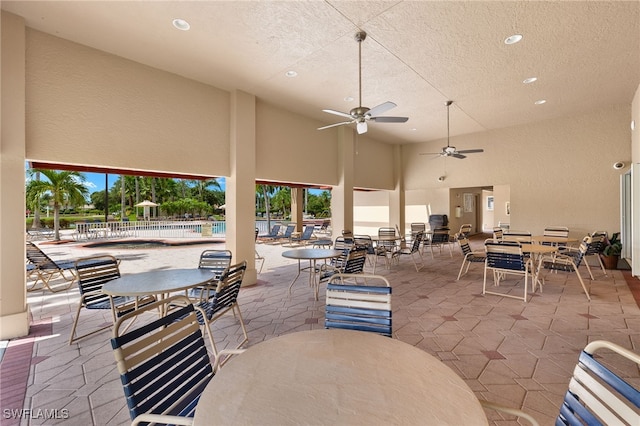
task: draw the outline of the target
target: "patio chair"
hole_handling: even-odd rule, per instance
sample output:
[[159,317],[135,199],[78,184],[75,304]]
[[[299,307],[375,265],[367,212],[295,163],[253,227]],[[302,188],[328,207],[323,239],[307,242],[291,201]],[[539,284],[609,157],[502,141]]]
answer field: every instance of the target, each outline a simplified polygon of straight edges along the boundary
[[297,236],[293,234],[289,239],[289,245],[292,246],[295,244],[300,245],[307,245],[311,241],[317,238],[314,235],[315,225],[306,225],[303,230],[302,234]]
[[454,257],[453,256],[452,246],[448,228],[435,228],[432,233],[431,239],[424,243],[430,248],[432,259],[434,258],[434,247],[439,249],[441,255],[442,253],[442,248],[446,246],[450,252],[450,257]]
[[[114,328],[114,334],[111,343],[133,425],[153,423],[183,425],[191,425],[200,396],[211,379],[218,370],[221,356],[241,353],[243,350],[221,351],[212,365],[198,320],[198,314],[202,315],[185,296],[174,296],[156,302],[127,314],[118,320]],[[152,311],[168,312],[167,314],[132,331],[123,330],[125,323]]]
[[591,300],[588,290],[578,269],[588,249],[588,246],[591,240],[591,236],[585,236],[583,240],[578,248],[568,247],[562,253],[540,256],[539,263],[537,269],[541,285],[545,285],[545,279],[547,275],[542,273],[544,270],[558,272],[575,272],[576,275],[588,300]]
[[[325,308],[325,328],[347,329],[377,333],[388,337],[392,337],[392,318],[391,299],[392,289],[387,279],[379,275],[365,274],[336,274],[331,277],[327,286]],[[382,281],[383,285],[351,285],[343,283],[356,278],[364,278],[369,283],[373,281]]]
[[352,247],[354,243],[353,239],[345,238],[341,236],[336,237],[336,238],[334,242],[333,249],[336,250],[348,250]]
[[[204,317],[199,316],[199,320],[210,329],[211,324],[228,312],[231,311],[238,320],[243,334],[243,340],[237,345],[236,349],[238,349],[248,341],[248,335],[237,299],[242,283],[247,264],[246,260],[239,263],[228,267],[217,282],[211,282],[208,287],[210,291],[207,293],[207,286],[204,287],[205,291],[200,294],[214,294],[209,298],[203,297],[195,306],[201,308],[205,313]],[[213,353],[217,356],[218,352],[213,339],[213,335],[210,330],[209,332],[212,337],[211,341]]]
[[501,227],[494,227],[493,230],[493,237],[494,241],[502,241],[504,233],[503,228]]
[[584,263],[589,273],[592,280],[595,280],[589,265],[588,260],[589,257],[593,257],[595,256],[602,271],[605,276],[607,276],[607,272],[600,256],[606,245],[607,241],[607,233],[603,231],[596,231],[591,234],[591,241],[588,246],[587,251],[584,256]]
[[378,229],[378,237],[380,238],[377,242],[375,248],[375,256],[376,254],[373,271],[374,275],[377,264],[377,259],[380,257],[384,257],[385,261],[385,267],[389,268],[391,260],[395,251],[399,249],[394,238],[396,237],[396,232],[395,228],[387,227],[383,227]]
[[[421,252],[420,251],[420,246],[422,242],[424,234],[421,231],[416,234],[412,236],[411,247],[403,248],[394,252],[392,256],[399,260],[400,256],[406,255],[411,256],[411,260],[412,260],[417,272],[424,267],[424,260]],[[416,262],[416,255],[420,261],[420,267],[418,267],[418,262]]]
[[[75,263],[75,268],[77,272],[80,298],[71,330],[69,341],[70,345],[85,337],[98,333],[109,328],[116,322],[118,318],[138,308],[155,301],[155,297],[149,296],[138,298],[121,296],[113,297],[102,292],[103,285],[112,280],[120,278],[119,261],[111,255],[97,255],[88,257],[79,258]],[[89,310],[110,310],[112,315],[112,323],[79,336],[75,335],[82,308]]]
[[279,234],[281,226],[280,224],[277,224],[273,225],[271,230],[268,234],[258,235],[257,239],[259,240],[257,241],[264,241],[273,240],[279,236]]
[[[498,243],[491,241],[485,242],[486,255],[484,272],[483,289],[482,294],[491,294],[511,298],[520,299],[527,303],[528,279],[533,270],[532,264],[531,260],[524,255],[519,243],[512,244]],[[513,275],[524,276],[524,293],[522,297],[510,294],[505,292],[488,291],[486,287],[488,270],[493,273],[494,286],[497,288],[507,275]]]
[[[611,425],[617,424],[634,425],[640,424],[640,391],[618,375],[613,371],[622,371],[621,366],[631,363],[636,371],[640,363],[640,356],[633,352],[612,342],[601,340],[597,340],[588,344],[580,354],[572,376],[555,424],[559,426],[564,425],[598,425],[602,424]],[[596,357],[595,352],[602,350]]]
[[472,228],[472,224],[462,224],[459,230],[458,234],[462,237],[466,239],[468,239],[470,235]]
[[334,275],[339,273],[355,275],[356,274],[362,274],[364,271],[364,265],[366,261],[367,252],[365,247],[357,247],[355,246],[350,249],[345,251],[345,256],[335,259],[335,262],[321,265],[319,269],[319,283],[329,279]]
[[[204,250],[201,254],[199,260],[198,268],[210,270],[212,273],[212,280],[215,284],[220,279],[226,269],[231,265],[232,259],[232,254],[230,250]],[[213,297],[215,289],[210,285],[198,286],[188,290],[187,295],[194,303],[196,303],[204,299],[209,299]],[[206,296],[202,293],[206,291],[210,292]]]
[[367,235],[354,235],[353,237],[354,245],[357,247],[365,247],[367,254],[367,258],[369,265],[373,265],[373,260],[375,260],[375,247],[372,240],[371,236]]
[[462,275],[466,275],[472,263],[484,263],[486,259],[486,255],[485,251],[472,251],[467,238],[462,237],[457,240],[461,248],[464,258],[458,274],[457,280],[459,280]]
[[[33,291],[39,288],[35,284],[42,282],[43,287],[53,292],[63,291],[69,289],[77,279],[77,275],[75,271],[75,260],[61,260],[55,261],[51,258],[32,242],[26,241],[26,258],[28,262],[27,273],[27,280],[35,276],[34,282],[27,286],[27,291]],[[68,283],[65,287],[55,290],[48,283],[56,277],[61,277]]]

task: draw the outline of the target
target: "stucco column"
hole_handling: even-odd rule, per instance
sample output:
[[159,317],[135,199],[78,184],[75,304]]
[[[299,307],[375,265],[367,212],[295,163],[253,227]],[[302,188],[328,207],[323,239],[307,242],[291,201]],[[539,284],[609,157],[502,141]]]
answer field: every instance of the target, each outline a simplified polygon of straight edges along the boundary
[[301,188],[295,188],[291,187],[291,221],[296,223],[296,232],[302,232],[303,228],[303,197],[302,199],[303,189]]
[[400,230],[401,234],[405,234],[405,198],[404,181],[402,171],[402,145],[394,145],[393,150],[393,166],[395,187],[389,194],[389,218],[390,222],[389,226],[393,227],[397,225]]
[[25,135],[25,24],[23,18],[2,11],[1,22],[1,44],[0,48],[1,66],[0,93],[1,91],[0,137],[0,222],[0,339],[4,340],[27,335],[29,331],[28,309],[26,296],[25,247],[25,152],[26,148]]
[[331,193],[331,213],[332,239],[340,235],[343,229],[353,230],[353,202],[355,146],[354,131],[347,126],[338,127],[338,170],[339,176],[338,185],[334,186]]
[[256,162],[255,145],[256,141],[255,130],[255,96],[239,91],[231,92],[230,116],[230,175],[226,182],[226,246],[233,254],[233,263],[247,260],[247,268],[243,282],[243,286],[252,285],[257,282],[257,272],[255,262],[255,170]]

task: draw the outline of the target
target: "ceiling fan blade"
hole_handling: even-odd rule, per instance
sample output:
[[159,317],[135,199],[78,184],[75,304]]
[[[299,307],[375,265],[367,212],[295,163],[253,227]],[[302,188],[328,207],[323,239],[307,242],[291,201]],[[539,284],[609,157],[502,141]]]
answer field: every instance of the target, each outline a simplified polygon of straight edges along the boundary
[[437,153],[419,153],[419,155],[440,155],[443,153],[439,152],[435,152]]
[[335,123],[333,124],[321,127],[320,127],[316,130],[321,130],[329,128],[338,126],[352,123],[352,121],[347,121],[343,122]]
[[465,154],[470,153],[481,153],[485,151],[482,149],[471,149],[469,150],[458,150],[457,153],[461,153]]
[[464,155],[459,154],[459,152],[457,153],[451,154],[450,156],[455,158],[462,159],[466,158],[466,156]]
[[357,122],[357,133],[359,134],[363,134],[367,132],[367,125],[366,121],[359,121],[361,122]]
[[376,106],[369,110],[367,114],[371,116],[372,118],[385,112],[397,106],[396,104],[390,101],[388,101]]
[[353,118],[350,114],[334,110],[330,109],[323,109],[323,112],[329,113],[331,114],[340,116],[346,118]]
[[408,121],[408,117],[401,117],[383,116],[379,116],[377,117],[371,117],[370,120],[383,123],[403,123]]

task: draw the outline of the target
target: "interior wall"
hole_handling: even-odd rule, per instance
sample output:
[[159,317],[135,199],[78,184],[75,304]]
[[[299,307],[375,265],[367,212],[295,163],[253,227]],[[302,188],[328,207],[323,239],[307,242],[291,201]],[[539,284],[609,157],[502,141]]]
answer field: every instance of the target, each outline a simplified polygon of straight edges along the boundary
[[[619,176],[622,171],[614,170],[611,164],[631,158],[629,117],[631,113],[629,105],[616,105],[577,115],[452,138],[451,144],[459,149],[483,148],[485,153],[471,154],[464,160],[438,157],[431,159],[418,155],[422,152],[437,152],[443,144],[443,140],[427,143],[405,145],[403,151],[404,184],[407,191],[420,190],[433,191],[444,184],[448,187],[494,187],[494,191],[501,185],[509,185],[509,198],[501,200],[496,193],[494,201],[503,207],[506,201],[510,202],[511,214],[508,219],[514,229],[529,230],[534,233],[542,232],[546,225],[567,225],[577,238],[596,229],[603,229],[613,233],[619,230],[620,205]],[[449,209],[449,200],[430,201],[438,209]],[[436,180],[443,172],[442,166],[446,162],[446,178],[442,184]],[[494,221],[505,220],[495,216]]]
[[[478,212],[482,210],[482,203],[480,202],[482,193],[482,188],[474,187],[466,188],[454,188],[450,189],[448,219],[449,217],[449,228],[452,235],[457,232],[462,224],[472,224],[472,233],[477,233],[482,232],[482,225],[478,223]],[[474,201],[471,211],[465,208],[465,194],[472,194]],[[460,213],[460,217],[457,217],[456,211]]]

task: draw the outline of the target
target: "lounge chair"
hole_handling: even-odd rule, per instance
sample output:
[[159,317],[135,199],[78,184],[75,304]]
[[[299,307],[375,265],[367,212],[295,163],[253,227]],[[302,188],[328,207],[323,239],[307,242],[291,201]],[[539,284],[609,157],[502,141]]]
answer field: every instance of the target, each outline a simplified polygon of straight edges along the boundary
[[273,240],[279,236],[279,234],[281,226],[280,224],[275,224],[277,225],[273,225],[271,231],[267,234],[258,235],[257,237],[257,241]]
[[296,223],[292,223],[288,224],[283,234],[277,236],[272,239],[277,242],[284,241],[288,242],[295,231],[296,227]]
[[[68,290],[78,277],[75,271],[75,260],[63,260],[55,261],[52,259],[37,246],[28,240],[26,243],[27,275],[28,280],[35,276],[35,281],[27,285],[27,291],[33,291],[39,289],[36,285],[40,280],[43,286],[53,292]],[[59,290],[55,290],[49,286],[49,282],[56,277],[61,277],[66,280],[68,284]]]
[[315,225],[306,225],[301,235],[297,235],[293,234],[289,239],[289,244],[291,247],[295,243],[298,245],[307,245],[311,241],[312,241],[318,238],[314,236]]

